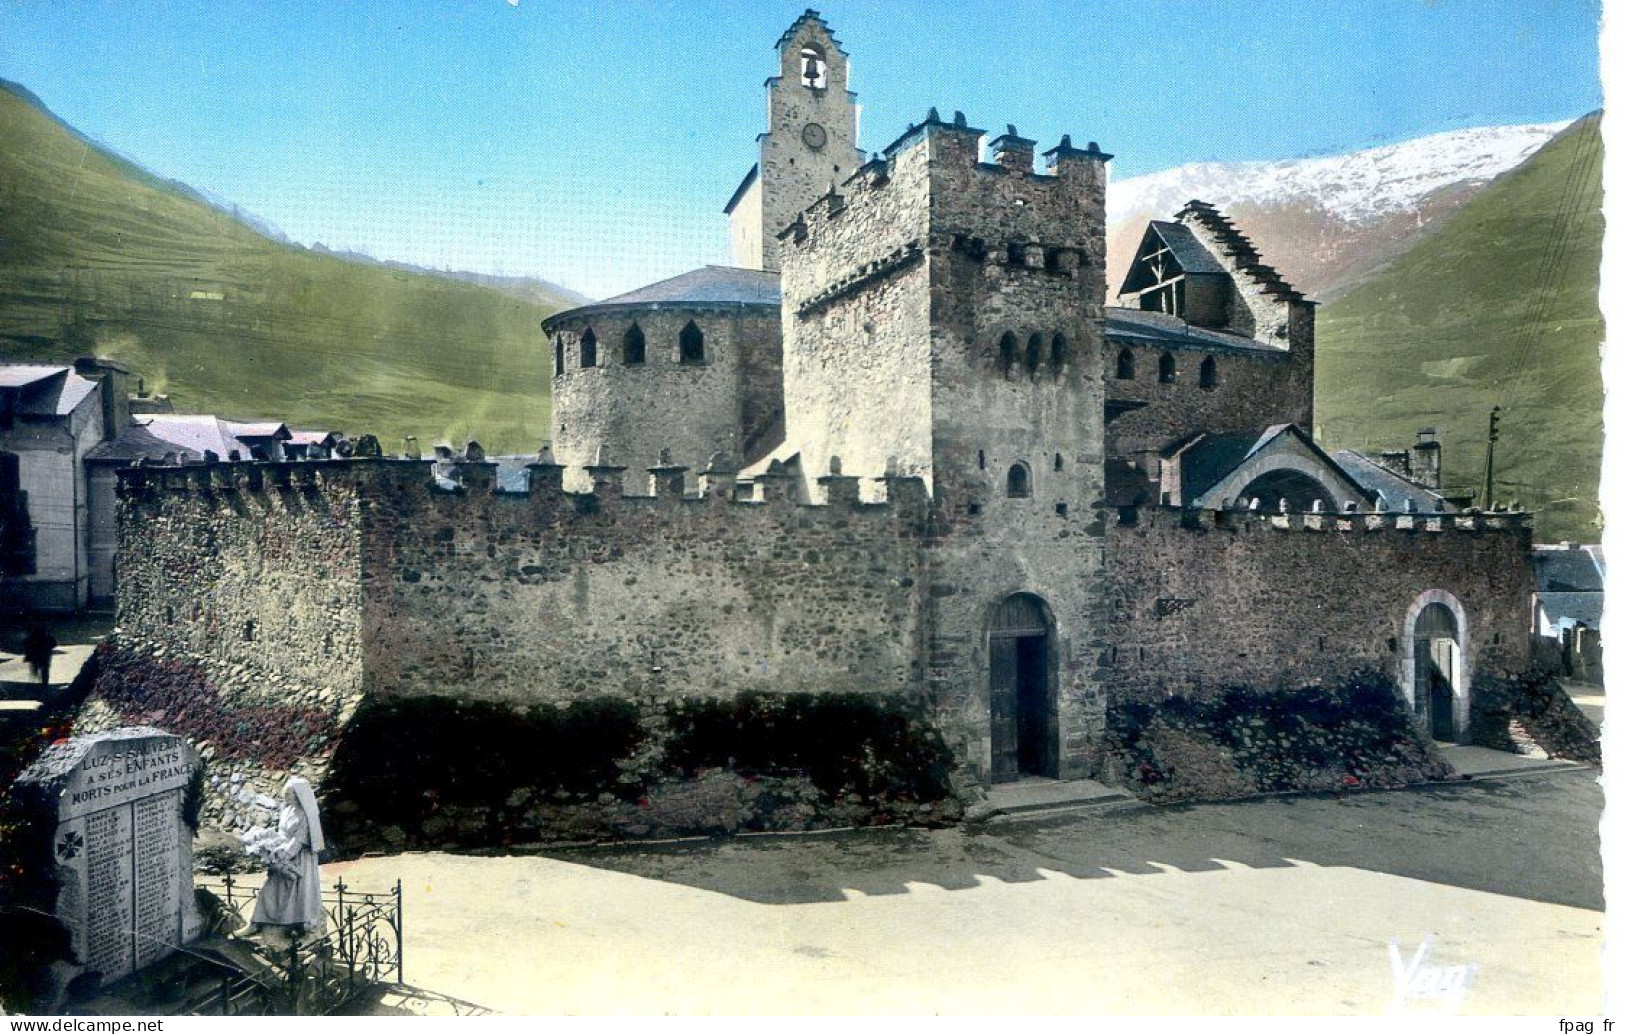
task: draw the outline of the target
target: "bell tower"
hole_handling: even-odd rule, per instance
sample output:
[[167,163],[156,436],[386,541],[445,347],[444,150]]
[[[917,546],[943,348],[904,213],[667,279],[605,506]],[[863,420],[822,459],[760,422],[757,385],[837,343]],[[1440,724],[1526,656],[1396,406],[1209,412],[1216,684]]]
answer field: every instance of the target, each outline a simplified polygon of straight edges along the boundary
[[809,9],[786,30],[777,43],[780,73],[768,80],[768,131],[759,136],[759,162],[746,176],[724,210],[730,218],[733,263],[737,266],[777,271],[779,264],[777,233],[792,222],[797,214],[851,175],[864,160],[857,146],[857,96],[848,90],[848,57],[817,11]]

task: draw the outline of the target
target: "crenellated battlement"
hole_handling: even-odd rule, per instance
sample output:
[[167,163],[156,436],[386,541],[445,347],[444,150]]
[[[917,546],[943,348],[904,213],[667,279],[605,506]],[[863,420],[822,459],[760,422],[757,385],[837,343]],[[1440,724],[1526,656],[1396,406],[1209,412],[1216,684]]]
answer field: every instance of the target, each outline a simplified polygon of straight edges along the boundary
[[[1084,264],[1104,263],[1103,243],[1095,241],[1104,222],[1105,163],[1113,158],[1092,141],[1085,149],[1073,146],[1069,135],[1045,153],[1044,171],[1034,170],[1036,142],[1019,136],[1013,124],[988,144],[994,161],[982,161],[984,130],[969,125],[962,111],[945,121],[933,107],[922,122],[910,125],[897,139],[808,206],[777,235],[789,252],[817,246],[826,238],[842,246],[851,244],[851,233],[839,230],[869,208],[884,213],[887,221],[904,227],[888,249],[888,256],[951,241],[957,235],[985,242],[986,250],[1009,254],[1015,267],[1055,270],[1057,251],[1072,254]],[[837,280],[849,280],[885,261],[885,256],[865,257],[857,265],[860,271],[836,273]],[[987,218],[991,201],[994,220],[1005,232],[976,232]],[[1038,248],[1044,259],[1036,262],[1021,255],[1022,248]],[[1045,241],[1046,236],[1062,233],[1076,239]],[[1094,216],[1079,220],[1080,211]]]
[[[648,492],[628,493],[623,488],[628,467],[615,463],[604,449],[585,469],[591,484],[589,491],[570,491],[564,485],[565,468],[545,446],[527,467],[525,488],[504,487],[477,442],[459,452],[440,446],[434,459],[380,457],[281,462],[236,461],[172,465],[139,465],[119,470],[119,496],[132,506],[153,505],[168,497],[228,498],[249,495],[329,496],[343,492],[377,506],[410,506],[410,500],[495,498],[528,501],[532,507],[567,514],[607,514],[623,508],[639,512],[666,505],[740,513],[787,507],[815,511],[849,510],[895,514],[906,519],[922,518],[931,501],[921,478],[892,473],[866,479],[843,474],[839,457],[831,457],[828,472],[815,479],[828,493],[826,502],[808,502],[799,495],[800,478],[776,462],[749,479],[741,479],[737,466],[718,452],[700,472],[673,461],[665,449],[658,464],[648,468]],[[875,502],[860,498],[862,481],[876,485]],[[691,473],[697,474],[698,492],[684,490]]]
[[1240,533],[1321,532],[1340,534],[1367,533],[1420,533],[1433,535],[1503,533],[1532,536],[1534,514],[1524,511],[1427,513],[1383,511],[1335,512],[1318,510],[1273,512],[1260,509],[1189,509],[1157,505],[1115,507],[1117,518],[1113,523],[1123,527],[1178,528],[1189,530],[1226,530]]

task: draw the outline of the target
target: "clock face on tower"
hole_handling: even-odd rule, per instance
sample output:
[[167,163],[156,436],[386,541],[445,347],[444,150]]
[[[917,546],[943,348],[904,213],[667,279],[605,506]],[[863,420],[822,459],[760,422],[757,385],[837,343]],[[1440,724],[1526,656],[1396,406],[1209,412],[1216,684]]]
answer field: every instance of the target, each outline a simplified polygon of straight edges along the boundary
[[824,127],[814,121],[804,125],[801,136],[805,145],[814,150],[818,150],[824,147],[827,141],[827,135]]

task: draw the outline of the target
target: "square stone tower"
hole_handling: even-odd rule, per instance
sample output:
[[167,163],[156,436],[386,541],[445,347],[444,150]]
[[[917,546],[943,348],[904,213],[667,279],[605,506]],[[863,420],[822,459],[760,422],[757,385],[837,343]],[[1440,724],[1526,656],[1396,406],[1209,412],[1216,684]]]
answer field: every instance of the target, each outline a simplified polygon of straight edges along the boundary
[[724,210],[729,215],[733,265],[770,271],[779,269],[777,233],[833,185],[850,176],[864,158],[856,146],[857,129],[856,95],[848,91],[848,57],[816,10],[807,9],[777,41],[781,74],[768,79],[768,131],[758,136],[761,157],[746,176]]
[[1106,162],[1111,156],[1064,141],[1048,153],[1048,174],[1034,173],[1034,144],[1011,128],[992,142],[993,162],[980,162],[983,131],[969,127],[960,113],[947,123],[934,112],[792,222],[781,235],[787,453],[799,450],[802,470],[816,478],[836,456],[849,476],[919,475],[930,488],[934,518],[924,683],[936,710],[984,779],[999,781],[1027,774],[1071,777],[1092,771],[1105,711],[1096,671],[1102,614],[1104,385],[1102,379]]

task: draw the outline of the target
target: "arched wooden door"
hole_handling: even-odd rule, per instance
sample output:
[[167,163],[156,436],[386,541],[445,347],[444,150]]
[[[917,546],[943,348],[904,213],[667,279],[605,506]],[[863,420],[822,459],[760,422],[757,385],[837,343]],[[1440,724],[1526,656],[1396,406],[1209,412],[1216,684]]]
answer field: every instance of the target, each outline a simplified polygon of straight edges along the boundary
[[989,685],[992,782],[1011,782],[1025,775],[1053,775],[1055,723],[1050,691],[1051,628],[1044,605],[1037,597],[1017,593],[995,604],[989,625]]

